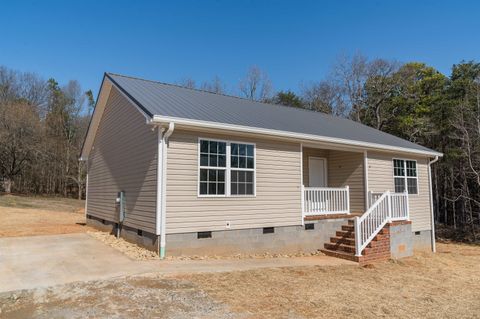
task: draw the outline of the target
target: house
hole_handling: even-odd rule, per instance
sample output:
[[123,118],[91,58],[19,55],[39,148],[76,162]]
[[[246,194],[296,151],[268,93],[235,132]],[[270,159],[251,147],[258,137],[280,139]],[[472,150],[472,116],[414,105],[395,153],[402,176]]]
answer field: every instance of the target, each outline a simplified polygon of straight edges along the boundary
[[161,256],[170,255],[311,251],[322,249],[326,254],[359,261],[411,255],[414,249],[435,249],[430,166],[443,154],[349,120],[307,110],[256,102],[244,99],[114,74],[105,73],[80,159],[87,162],[87,187],[86,214],[88,224],[115,232],[126,239],[159,251]]

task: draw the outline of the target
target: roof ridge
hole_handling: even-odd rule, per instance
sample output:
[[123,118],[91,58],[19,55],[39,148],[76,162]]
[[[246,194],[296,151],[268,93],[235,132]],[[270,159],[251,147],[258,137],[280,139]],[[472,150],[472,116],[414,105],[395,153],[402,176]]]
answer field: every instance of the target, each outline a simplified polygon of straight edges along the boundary
[[201,92],[216,95],[234,98],[251,102],[273,106],[283,108],[290,108],[298,110],[312,113],[319,114],[337,119],[346,120],[350,120],[339,116],[323,112],[310,109],[301,108],[293,106],[286,105],[273,103],[269,103],[261,101],[251,100],[247,98],[221,93],[213,92],[201,89],[195,88],[191,88],[176,84],[169,83],[153,80],[137,77],[125,75],[109,72],[104,72],[109,75],[118,76],[126,78],[148,82],[170,86],[176,87],[193,91]]

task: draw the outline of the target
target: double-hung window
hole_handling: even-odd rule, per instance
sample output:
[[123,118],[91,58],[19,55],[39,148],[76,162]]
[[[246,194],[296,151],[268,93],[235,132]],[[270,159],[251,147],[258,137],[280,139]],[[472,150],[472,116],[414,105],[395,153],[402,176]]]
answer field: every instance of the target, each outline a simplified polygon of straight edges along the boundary
[[199,139],[199,196],[250,196],[255,195],[255,147],[253,144],[211,140],[205,139]]
[[395,159],[393,160],[394,170],[394,180],[395,192],[403,192],[407,190],[409,194],[418,194],[418,178],[416,161],[411,160]]
[[231,167],[230,174],[231,178],[230,183],[231,187],[230,191],[231,195],[254,195],[254,146],[250,144],[231,143],[230,146],[231,153],[230,160]]
[[225,185],[227,150],[226,142],[200,140],[200,184],[199,193],[202,195],[225,195]]

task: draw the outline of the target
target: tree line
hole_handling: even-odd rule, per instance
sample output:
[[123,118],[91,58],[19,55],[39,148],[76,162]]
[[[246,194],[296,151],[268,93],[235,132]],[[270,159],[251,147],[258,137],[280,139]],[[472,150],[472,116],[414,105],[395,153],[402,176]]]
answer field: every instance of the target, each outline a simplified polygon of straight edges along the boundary
[[53,79],[45,80],[33,73],[23,73],[0,66],[0,189],[8,193],[12,192],[82,197],[85,176],[78,158],[90,117],[90,111],[84,112],[85,103],[92,110],[94,104],[92,91],[83,92],[77,81],[69,81],[65,86],[61,86]]
[[[435,222],[452,227],[456,236],[463,239],[477,240],[480,223],[480,63],[473,61],[465,61],[452,65],[451,73],[448,77],[432,67],[420,62],[401,63],[397,61],[384,59],[369,59],[359,53],[352,56],[343,56],[333,65],[328,75],[320,81],[301,84],[299,93],[289,90],[282,90],[272,94],[272,85],[267,74],[256,67],[252,67],[239,85],[238,95],[254,100],[313,110],[351,119],[418,144],[440,151],[445,155],[434,165],[432,170]],[[213,91],[208,82],[198,88]],[[216,77],[216,87],[226,88]]]
[[[228,91],[227,86],[218,76],[199,85],[191,78],[181,79],[177,84],[216,93],[237,95],[248,99],[323,112],[350,119],[439,151],[445,154],[433,168],[434,211],[436,222],[453,227],[460,236],[476,239],[480,220],[480,64],[473,61],[463,61],[452,66],[451,74],[447,76],[430,66],[420,62],[401,63],[397,61],[382,59],[370,59],[360,54],[338,58],[325,78],[316,82],[301,83],[297,93],[291,90],[274,91],[268,74],[256,66],[251,67],[234,90]],[[22,73],[0,66],[0,189],[7,192],[13,192],[83,197],[84,191],[85,171],[78,159],[81,148],[95,102],[91,91],[82,91],[78,82],[73,80],[61,87],[54,79],[44,80],[34,73]]]

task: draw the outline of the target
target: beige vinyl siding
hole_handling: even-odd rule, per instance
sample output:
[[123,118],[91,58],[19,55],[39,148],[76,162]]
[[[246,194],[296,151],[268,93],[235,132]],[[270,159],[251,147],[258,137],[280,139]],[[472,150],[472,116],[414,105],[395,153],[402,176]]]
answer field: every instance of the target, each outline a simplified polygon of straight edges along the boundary
[[[249,138],[218,134],[212,134],[175,130],[169,141],[168,153],[167,196],[166,204],[167,208],[166,223],[167,233],[179,233],[205,231],[225,230],[227,220],[231,223],[231,229],[240,229],[279,226],[296,225],[301,224],[301,172],[300,161],[301,157],[300,144],[294,143],[287,143],[253,137]],[[256,144],[256,196],[240,197],[198,197],[198,137],[243,142]]]
[[348,185],[350,189],[350,208],[352,212],[365,212],[365,198],[364,200],[365,193],[364,180],[363,157],[363,153],[347,152],[343,151],[329,150],[328,175],[328,183],[330,187],[343,187]]
[[368,164],[369,190],[376,192],[383,192],[387,190],[394,191],[393,170],[393,159],[396,158],[412,160],[417,160],[418,190],[418,195],[413,194],[409,195],[410,218],[412,221],[412,231],[431,230],[430,211],[429,184],[428,177],[428,158],[402,155],[395,156],[389,153],[372,152],[368,152]]
[[145,118],[116,88],[112,88],[99,126],[88,162],[89,167],[88,171],[89,175],[87,213],[102,219],[113,221],[118,221],[115,203],[118,191],[125,191],[126,197],[126,216],[125,225],[152,233],[155,233],[157,162],[157,131],[152,131],[152,127],[146,124]]

